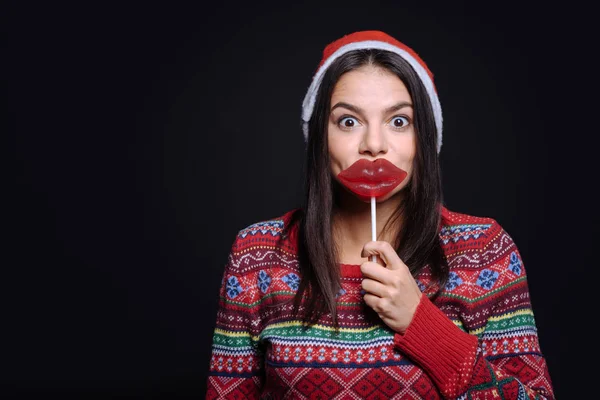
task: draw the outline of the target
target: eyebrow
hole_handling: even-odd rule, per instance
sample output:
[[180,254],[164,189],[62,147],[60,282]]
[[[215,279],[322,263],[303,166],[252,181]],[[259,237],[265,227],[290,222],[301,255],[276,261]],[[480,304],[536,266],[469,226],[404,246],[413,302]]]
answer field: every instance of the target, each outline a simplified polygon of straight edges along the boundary
[[[364,110],[357,106],[352,105],[348,103],[342,102],[338,102],[331,108],[330,113],[335,109],[341,107],[345,108],[351,111],[364,115]],[[401,102],[389,107],[384,110],[384,114],[387,114],[405,107],[413,107],[412,103],[406,102]]]

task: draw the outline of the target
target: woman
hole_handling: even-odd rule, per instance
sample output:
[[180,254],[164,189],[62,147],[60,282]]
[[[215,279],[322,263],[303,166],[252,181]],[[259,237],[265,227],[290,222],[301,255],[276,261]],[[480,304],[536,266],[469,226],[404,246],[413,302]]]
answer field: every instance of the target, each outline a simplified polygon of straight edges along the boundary
[[[278,218],[254,224],[240,231],[231,252],[223,279],[206,398],[428,398],[554,398],[550,377],[539,344],[521,256],[511,238],[495,220],[451,212],[443,206],[438,154],[442,143],[442,113],[430,70],[413,50],[381,31],[366,31],[350,34],[328,45],[303,104],[304,135],[307,141],[305,205]],[[394,188],[376,198],[377,241],[372,241],[369,197],[358,193],[343,177],[356,166],[378,161],[404,173]]]

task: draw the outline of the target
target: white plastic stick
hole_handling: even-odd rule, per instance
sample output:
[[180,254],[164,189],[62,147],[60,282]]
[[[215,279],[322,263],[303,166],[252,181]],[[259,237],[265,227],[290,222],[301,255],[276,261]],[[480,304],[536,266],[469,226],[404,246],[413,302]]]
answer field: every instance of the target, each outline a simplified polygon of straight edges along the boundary
[[[371,219],[372,241],[376,241],[377,237],[376,232],[376,199],[373,195],[371,198]],[[376,262],[376,256],[375,255],[371,256],[371,262]]]

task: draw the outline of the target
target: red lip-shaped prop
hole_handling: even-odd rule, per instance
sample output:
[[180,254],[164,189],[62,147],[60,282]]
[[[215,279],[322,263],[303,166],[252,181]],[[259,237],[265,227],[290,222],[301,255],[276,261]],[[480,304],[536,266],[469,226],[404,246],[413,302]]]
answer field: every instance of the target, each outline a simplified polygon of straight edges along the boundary
[[363,197],[383,197],[400,184],[407,177],[407,172],[397,167],[390,162],[384,159],[378,159],[374,161],[370,161],[365,159],[360,159],[353,164],[348,168],[339,173],[338,177],[342,184],[354,193]]

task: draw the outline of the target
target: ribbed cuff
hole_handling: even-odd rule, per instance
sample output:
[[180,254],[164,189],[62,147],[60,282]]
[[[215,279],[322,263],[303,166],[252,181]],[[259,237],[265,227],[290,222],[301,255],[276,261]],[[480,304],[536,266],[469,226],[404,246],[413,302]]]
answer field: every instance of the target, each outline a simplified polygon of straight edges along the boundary
[[477,337],[466,333],[461,330],[423,294],[414,316],[404,335],[395,334],[394,341],[395,345],[404,353],[423,368],[445,397],[454,397],[460,395],[469,383],[476,355],[478,342]]

